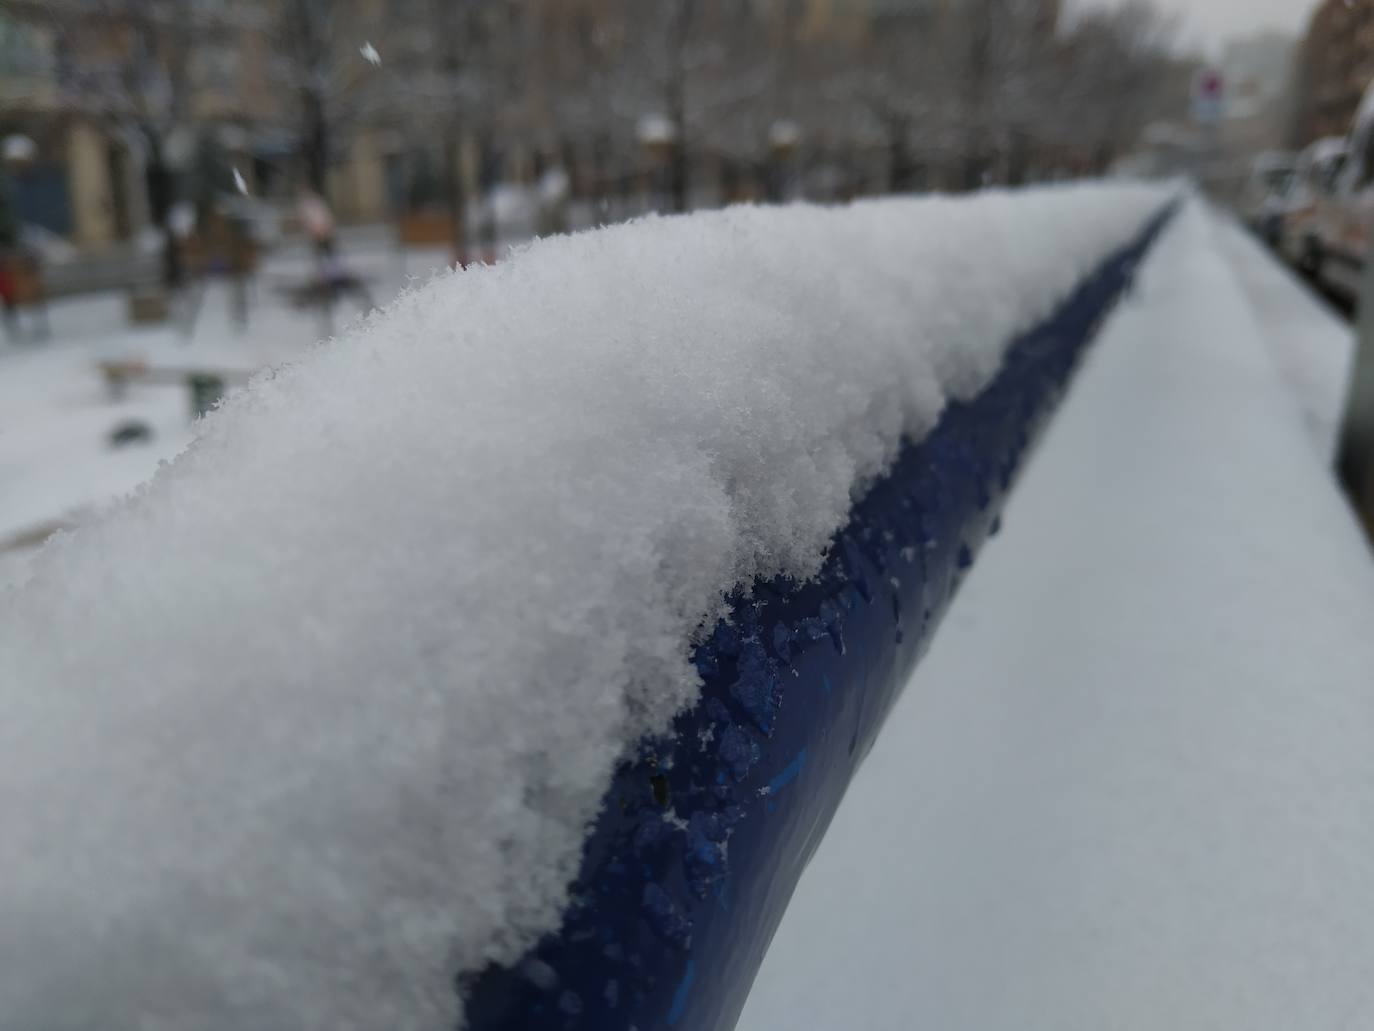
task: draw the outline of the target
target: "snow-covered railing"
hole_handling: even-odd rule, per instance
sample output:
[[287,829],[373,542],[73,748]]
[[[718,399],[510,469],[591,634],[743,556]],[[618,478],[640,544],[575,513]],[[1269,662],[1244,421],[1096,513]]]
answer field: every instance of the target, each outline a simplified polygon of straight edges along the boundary
[[1012,476],[1085,346],[1156,232],[1168,197],[1147,188],[1085,186],[957,200],[892,201],[835,209],[750,209],[637,224],[540,243],[501,265],[439,279],[301,363],[259,379],[204,422],[197,443],[138,496],[45,550],[28,585],[0,601],[0,752],[6,755],[0,846],[0,1025],[57,1026],[607,1028],[728,1028],[797,878],[968,563],[989,533]]
[[1000,510],[1028,450],[1057,403],[1084,349],[1130,281],[1166,216],[1162,213],[1083,282],[1049,318],[1013,343],[996,378],[971,401],[953,403],[924,441],[904,447],[892,468],[857,501],[818,575],[805,583],[779,578],[731,598],[731,616],[718,622],[692,654],[703,683],[700,701],[675,719],[669,734],[640,743],[635,759],[620,766],[589,840],[563,927],[514,968],[493,967],[467,987],[468,1020],[472,1029],[689,1028],[704,1031],[733,1027],[793,889],[861,762],[982,543],[1000,528]]

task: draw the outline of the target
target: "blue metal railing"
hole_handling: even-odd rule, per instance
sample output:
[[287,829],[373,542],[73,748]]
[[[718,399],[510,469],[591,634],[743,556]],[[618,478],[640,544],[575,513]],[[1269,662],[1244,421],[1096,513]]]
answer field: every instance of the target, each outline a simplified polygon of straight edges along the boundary
[[589,839],[563,928],[512,969],[491,968],[462,986],[470,1030],[725,1031],[734,1026],[773,933],[857,766],[867,752],[981,544],[999,528],[999,512],[1028,450],[1063,394],[1080,355],[1131,279],[1173,209],[1162,213],[1078,288],[1053,316],[1015,342],[998,377],[973,402],[952,404],[924,441],[906,448],[892,470],[857,504],[815,581],[759,583],[749,597],[734,598],[735,620],[717,625],[694,655],[704,686],[699,704],[676,719],[672,738],[643,742],[636,758],[620,767]]

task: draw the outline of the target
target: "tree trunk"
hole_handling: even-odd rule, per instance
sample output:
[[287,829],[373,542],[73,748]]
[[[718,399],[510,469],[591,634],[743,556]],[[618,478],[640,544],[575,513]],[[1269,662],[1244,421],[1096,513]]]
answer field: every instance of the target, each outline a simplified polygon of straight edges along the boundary
[[912,190],[912,161],[908,139],[908,126],[905,118],[893,117],[887,120],[888,140],[888,188],[890,193],[902,193]]
[[484,202],[479,222],[481,243],[483,250],[482,261],[495,261],[499,230],[492,200],[492,190],[499,178],[491,173],[495,163],[493,156],[494,145],[490,133],[484,133],[480,147],[480,160],[482,189]]
[[961,176],[963,188],[967,191],[978,191],[984,184],[985,162],[981,154],[971,153],[965,157]]
[[678,0],[671,29],[672,76],[667,85],[668,113],[672,123],[674,134],[669,153],[669,188],[672,210],[679,213],[686,212],[690,204],[690,171],[686,119],[686,50],[691,34],[696,0]]
[[1030,147],[1028,141],[1018,134],[1010,142],[1006,157],[1006,177],[1008,185],[1014,187],[1022,186],[1028,181],[1031,161]]
[[307,182],[310,188],[321,197],[327,197],[327,181],[329,161],[329,128],[322,98],[313,91],[306,91],[303,98],[303,108],[305,116],[304,136],[302,149],[306,167]]
[[606,133],[597,133],[591,142],[591,165],[592,199],[594,203],[598,220],[604,220],[608,212],[610,199],[613,188],[610,181],[611,173],[611,141]]
[[690,169],[685,120],[685,76],[679,73],[669,84],[668,100],[669,116],[674,131],[667,154],[668,165],[667,174],[671,210],[676,213],[685,213],[689,208]]
[[672,208],[675,213],[682,213],[688,211],[690,206],[689,187],[689,170],[688,157],[685,142],[679,138],[670,151],[669,186]]
[[144,134],[148,144],[148,162],[146,170],[146,185],[151,217],[163,238],[162,276],[164,285],[170,290],[181,286],[184,273],[179,244],[171,217],[172,209],[175,203],[175,176],[167,164],[160,134],[145,126]]
[[445,153],[444,161],[445,191],[450,211],[453,259],[460,264],[466,264],[466,192],[460,158],[460,134],[453,128],[445,136],[443,144]]

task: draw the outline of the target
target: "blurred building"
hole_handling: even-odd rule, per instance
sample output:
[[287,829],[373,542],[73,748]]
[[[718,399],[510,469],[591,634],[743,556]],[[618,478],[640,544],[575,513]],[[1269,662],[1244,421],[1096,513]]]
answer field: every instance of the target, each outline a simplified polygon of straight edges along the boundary
[[1242,157],[1281,147],[1290,121],[1295,45],[1294,39],[1285,33],[1268,31],[1233,39],[1225,45],[1219,65],[1224,92],[1219,141],[1225,153]]
[[1289,140],[1297,148],[1323,137],[1347,133],[1364,92],[1374,77],[1374,0],[1322,0],[1310,18],[1306,35],[1298,51],[1294,69],[1294,107]]
[[222,16],[213,4],[195,3],[166,7],[139,3],[75,4],[62,0],[10,0],[0,12],[0,135],[23,134],[35,142],[33,160],[8,170],[13,204],[24,221],[65,237],[83,247],[98,248],[131,240],[155,220],[158,197],[171,197],[170,178],[182,178],[192,199],[209,185],[195,180],[209,174],[207,161],[217,158],[221,167],[239,163],[252,175],[254,150],[279,107],[263,75],[266,56],[265,24],[250,3],[233,16]]
[[54,27],[38,19],[26,20],[8,8],[0,11],[0,137],[23,136],[34,142],[32,157],[4,168],[8,200],[25,222],[76,241],[93,244],[109,242],[131,227],[120,224],[138,190],[125,190],[121,178],[127,173],[122,147],[112,148],[96,125],[64,104],[59,84],[59,36]]
[[1232,39],[1225,44],[1219,64],[1225,88],[1225,116],[1237,120],[1243,120],[1272,109],[1282,103],[1290,85],[1295,42],[1287,33],[1267,31]]

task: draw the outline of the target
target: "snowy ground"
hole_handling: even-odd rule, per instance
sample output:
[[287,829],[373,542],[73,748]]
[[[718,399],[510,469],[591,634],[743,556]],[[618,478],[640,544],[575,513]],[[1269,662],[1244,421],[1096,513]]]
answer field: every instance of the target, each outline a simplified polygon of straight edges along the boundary
[[[114,401],[106,388],[99,362],[137,360],[162,371],[205,370],[228,373],[233,382],[264,366],[287,361],[361,313],[361,304],[345,297],[336,307],[331,324],[318,309],[297,309],[288,302],[282,288],[306,280],[312,268],[312,260],[300,245],[286,247],[266,261],[253,286],[248,326],[240,328],[232,320],[228,282],[216,280],[181,300],[169,322],[153,328],[130,326],[122,291],[59,299],[50,308],[51,339],[0,341],[0,586],[22,579],[35,545],[48,532],[135,488],[189,443],[192,435],[190,390],[183,381],[130,385],[124,397]],[[343,251],[347,266],[364,277],[375,302],[383,305],[407,284],[431,276],[447,259],[443,250],[399,250],[380,231],[354,234]],[[106,439],[113,429],[134,419],[154,431],[150,441],[113,448]]]
[[1111,322],[1008,508],[1005,535],[986,549],[800,883],[742,1016],[740,1031],[857,1027],[870,1031],[1063,1031],[1374,1027],[1374,712],[1374,564],[1325,462],[1349,338],[1270,259],[1232,229],[1193,207],[1170,231],[1146,267],[1140,293]]

